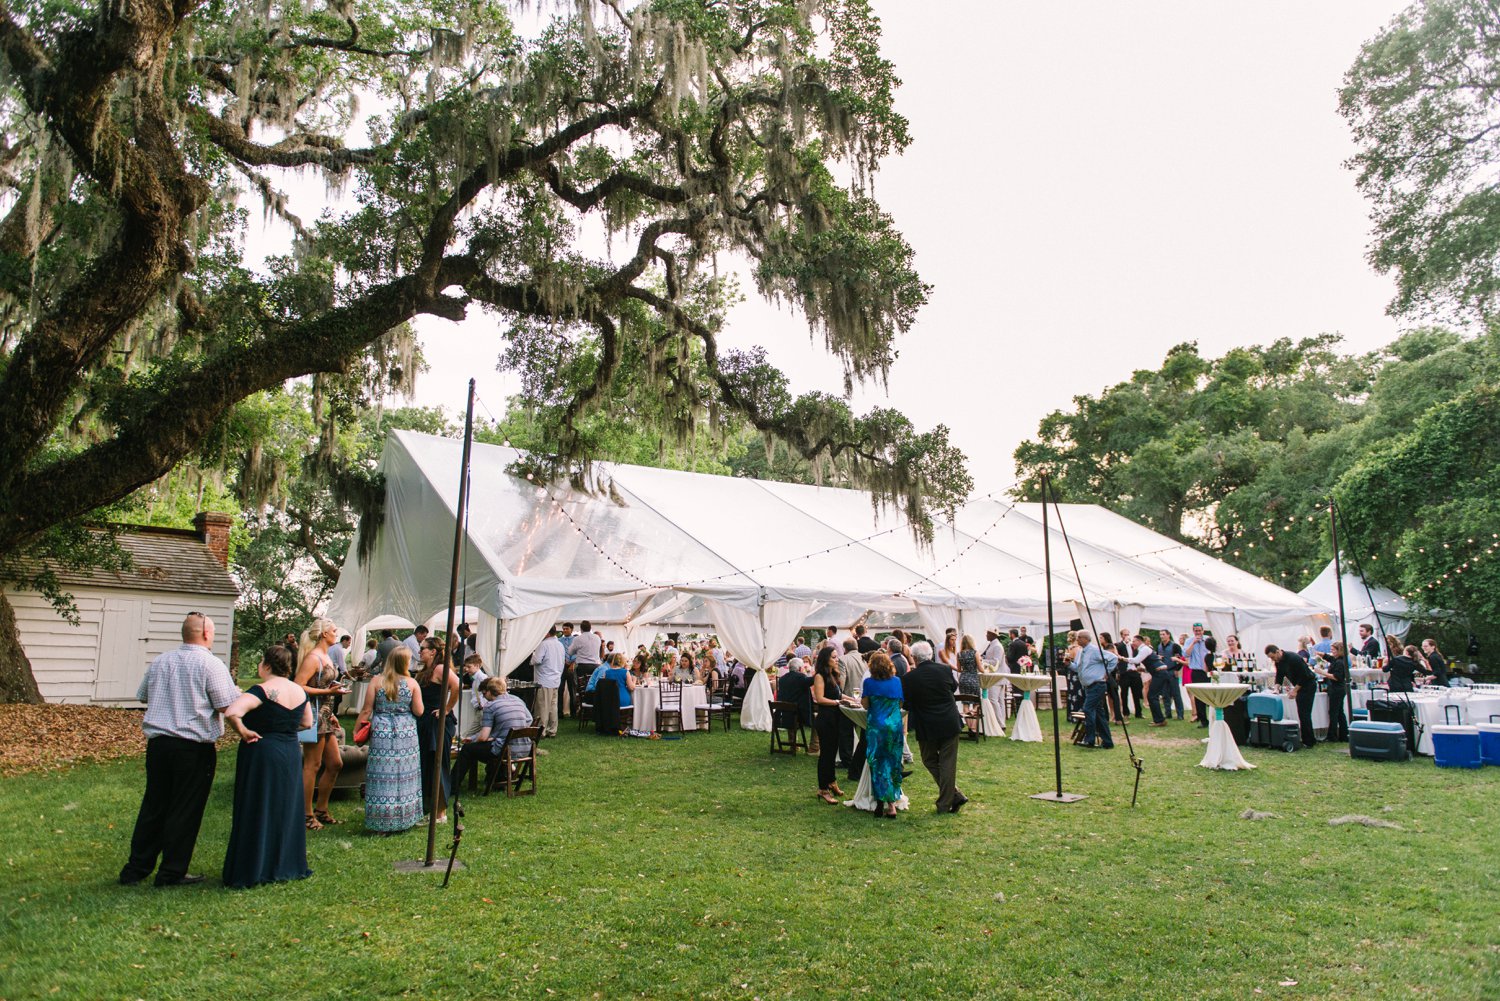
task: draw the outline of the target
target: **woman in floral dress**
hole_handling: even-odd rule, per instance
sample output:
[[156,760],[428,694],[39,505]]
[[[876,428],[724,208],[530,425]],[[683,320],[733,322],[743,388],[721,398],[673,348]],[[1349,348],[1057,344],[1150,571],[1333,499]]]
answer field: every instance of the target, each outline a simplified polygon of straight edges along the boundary
[[866,736],[866,754],[875,806],[874,816],[895,818],[896,804],[903,796],[901,784],[904,743],[901,709],[902,701],[901,679],[895,677],[894,665],[889,655],[878,651],[871,658],[868,675],[863,684],[860,700],[867,711]]
[[411,652],[401,645],[388,654],[379,683],[370,686],[359,722],[370,721],[369,752],[366,771],[365,826],[367,830],[388,834],[400,833],[415,825],[422,813],[420,782],[420,757],[417,722],[424,709],[419,687],[410,674]]

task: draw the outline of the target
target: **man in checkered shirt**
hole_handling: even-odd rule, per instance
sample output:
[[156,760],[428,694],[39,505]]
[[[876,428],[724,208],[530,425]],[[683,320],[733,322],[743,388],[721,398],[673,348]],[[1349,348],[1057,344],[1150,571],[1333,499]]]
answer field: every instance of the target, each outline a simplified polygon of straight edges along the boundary
[[157,657],[147,670],[136,697],[147,705],[142,727],[147,738],[146,787],[131,842],[130,858],[119,875],[120,884],[131,885],[141,882],[156,868],[156,886],[190,885],[203,882],[205,877],[187,872],[216,769],[216,741],[224,734],[220,713],[241,694],[226,666],[210,652],[214,636],[213,620],[195,611],[183,619],[182,645]]

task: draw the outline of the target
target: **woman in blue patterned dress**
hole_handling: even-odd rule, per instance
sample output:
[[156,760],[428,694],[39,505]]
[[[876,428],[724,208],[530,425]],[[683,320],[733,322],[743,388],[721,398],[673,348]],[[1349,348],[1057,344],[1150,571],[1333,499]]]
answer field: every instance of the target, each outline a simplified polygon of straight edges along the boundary
[[420,754],[416,721],[423,714],[423,703],[418,685],[410,675],[411,652],[404,646],[399,646],[387,656],[379,682],[370,686],[358,722],[370,721],[369,752],[366,771],[365,826],[367,830],[388,834],[400,833],[415,825],[422,813],[420,782]]
[[896,678],[892,659],[884,651],[873,654],[869,666],[869,675],[862,684],[861,702],[867,711],[866,742],[866,755],[876,807],[873,812],[876,817],[896,818],[896,803],[902,799],[901,779],[904,744],[901,710],[903,691],[900,679]]

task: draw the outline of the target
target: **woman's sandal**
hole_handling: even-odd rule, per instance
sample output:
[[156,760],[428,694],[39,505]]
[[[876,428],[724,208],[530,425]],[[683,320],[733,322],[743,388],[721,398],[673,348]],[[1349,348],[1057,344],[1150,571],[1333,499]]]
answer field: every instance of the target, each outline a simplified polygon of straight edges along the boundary
[[339,825],[343,822],[334,818],[325,810],[315,810],[314,815],[317,821],[323,826]]
[[836,797],[842,798],[846,794],[838,787],[837,783],[828,787],[828,791]]
[[311,831],[321,830],[323,826],[314,814],[307,814],[305,824],[306,830]]
[[817,798],[826,803],[832,805],[837,805],[838,801],[829,790],[820,789],[817,794]]

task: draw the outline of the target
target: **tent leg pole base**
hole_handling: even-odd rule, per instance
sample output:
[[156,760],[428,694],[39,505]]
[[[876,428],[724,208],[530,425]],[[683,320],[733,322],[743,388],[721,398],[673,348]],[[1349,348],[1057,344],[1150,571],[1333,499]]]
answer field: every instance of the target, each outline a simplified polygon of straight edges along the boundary
[[1085,794],[1063,793],[1051,791],[1032,795],[1028,798],[1049,802],[1064,804],[1077,802],[1088,798]]

